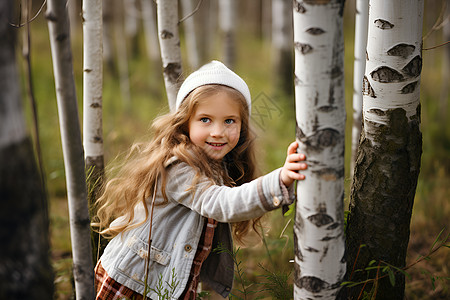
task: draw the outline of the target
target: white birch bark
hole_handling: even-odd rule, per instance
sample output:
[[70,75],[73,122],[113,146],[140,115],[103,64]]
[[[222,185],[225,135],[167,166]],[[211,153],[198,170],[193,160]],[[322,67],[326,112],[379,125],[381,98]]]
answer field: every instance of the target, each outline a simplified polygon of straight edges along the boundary
[[151,61],[155,61],[159,60],[160,56],[159,44],[157,32],[156,19],[156,15],[154,7],[154,3],[153,0],[141,0],[142,13],[143,19],[144,31],[147,53],[148,56]]
[[158,33],[161,51],[163,74],[169,106],[172,112],[175,108],[176,96],[183,80],[182,75],[182,66],[180,44],[178,25],[178,0],[157,0]]
[[353,177],[357,149],[361,132],[362,122],[362,89],[366,60],[367,33],[368,27],[369,0],[356,0],[355,29],[354,61],[353,86],[353,114],[352,137],[352,151],[350,171],[351,173],[351,177]]
[[[363,117],[364,123],[369,122],[377,124],[387,125],[388,119],[385,114],[380,113],[380,110],[385,111],[400,108],[404,109],[408,118],[416,116],[419,103],[419,95],[420,75],[422,63],[421,53],[423,9],[423,0],[409,0],[384,2],[380,0],[371,0],[370,7],[366,67],[363,86]],[[364,130],[367,138],[372,140],[375,147],[379,142],[371,139],[370,126],[365,126]]]
[[102,110],[102,99],[103,67],[102,56],[102,0],[84,0],[82,9],[83,19],[83,114],[83,142],[87,167],[93,163],[91,162],[101,161],[103,166],[103,158],[104,154],[103,143]]
[[83,149],[82,145],[75,86],[73,74],[72,57],[70,42],[70,35],[66,5],[66,1],[48,0],[46,16],[48,23],[57,101],[66,177],[70,223],[70,228],[73,258],[73,267],[76,295],[77,299],[94,299],[94,287],[93,266],[91,252],[90,223],[87,202]]
[[[192,15],[183,21],[185,30],[185,41],[187,49],[187,54],[188,52],[187,59],[189,64],[191,68],[195,70],[200,67],[200,58],[198,49],[196,28],[195,27],[195,15]],[[182,0],[181,4],[183,15],[183,17],[192,14],[194,10],[194,7],[191,0]]]
[[296,186],[299,199],[297,203],[294,230],[295,264],[294,299],[336,299],[345,271],[344,253],[345,249],[344,236],[344,213],[343,209],[344,187],[344,147],[345,121],[344,70],[343,15],[344,2],[337,0],[330,1],[294,1],[295,82],[296,119],[297,123],[296,135],[299,142],[298,152],[305,153],[309,169],[303,172],[307,178]]
[[235,36],[236,14],[236,4],[235,0],[219,0],[219,24],[223,37],[222,43],[223,47],[223,60],[224,64],[231,68],[233,68],[235,61]]
[[[347,226],[347,259],[357,269],[365,268],[372,260],[385,262],[398,268],[404,268],[409,238],[411,216],[420,168],[420,159],[422,151],[422,136],[420,130],[420,77],[422,65],[422,40],[423,0],[384,1],[380,0],[371,0],[369,4],[369,18],[366,67],[363,85],[363,125],[357,157],[354,177],[351,190],[350,211]],[[354,299],[361,293],[376,289],[376,299],[404,299],[405,277],[401,272],[394,275],[395,285],[387,278],[379,279],[374,287],[371,282],[363,287],[348,288],[349,299]],[[355,272],[350,280],[358,282],[366,280],[368,274]],[[348,273],[352,272],[349,264]],[[364,243],[364,248],[359,248]]]

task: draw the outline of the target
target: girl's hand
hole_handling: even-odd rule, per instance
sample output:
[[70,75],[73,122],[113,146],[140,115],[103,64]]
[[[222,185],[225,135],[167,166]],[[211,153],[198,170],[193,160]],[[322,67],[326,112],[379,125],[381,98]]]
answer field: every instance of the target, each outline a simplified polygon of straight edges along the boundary
[[298,173],[299,170],[303,170],[307,169],[307,164],[304,162],[300,162],[305,160],[306,156],[303,154],[296,153],[296,149],[298,148],[298,142],[294,142],[289,145],[287,152],[287,155],[285,163],[280,174],[281,180],[286,187],[288,187],[296,180],[305,180],[305,175]]

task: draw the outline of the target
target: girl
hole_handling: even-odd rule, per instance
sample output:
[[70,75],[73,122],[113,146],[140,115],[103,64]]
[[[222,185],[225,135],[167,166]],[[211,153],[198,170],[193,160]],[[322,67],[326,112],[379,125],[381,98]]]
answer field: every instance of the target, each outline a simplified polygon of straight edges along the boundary
[[[232,250],[232,234],[239,242],[249,231],[251,226],[265,213],[281,206],[291,204],[294,199],[292,184],[295,180],[303,180],[305,176],[297,172],[306,168],[305,155],[296,153],[297,143],[289,145],[286,161],[283,167],[254,180],[255,166],[253,150],[253,140],[249,126],[251,103],[250,92],[245,82],[236,74],[218,61],[213,61],[190,75],[181,86],[176,102],[176,112],[157,118],[153,124],[154,138],[144,147],[137,147],[133,157],[123,167],[117,177],[108,182],[98,203],[99,207],[96,222],[92,224],[100,229],[100,233],[112,238],[96,266],[97,299],[118,299],[122,297],[141,299],[144,292],[144,281],[149,286],[147,296],[157,300],[157,285],[162,283],[162,290],[172,291],[172,299],[195,299],[198,281],[204,282],[223,297],[227,297],[232,287],[234,269],[231,256],[227,252],[211,251],[219,246]],[[169,286],[175,275],[176,287]],[[148,244],[151,248],[148,257]],[[146,277],[146,269],[150,270]]]

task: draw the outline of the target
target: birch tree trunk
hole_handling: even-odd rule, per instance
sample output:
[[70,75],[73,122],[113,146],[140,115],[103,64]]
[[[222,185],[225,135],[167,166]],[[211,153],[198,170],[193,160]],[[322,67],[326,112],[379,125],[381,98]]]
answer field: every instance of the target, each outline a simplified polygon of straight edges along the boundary
[[352,178],[353,176],[357,149],[359,144],[359,140],[361,132],[362,122],[362,86],[365,68],[366,58],[367,33],[368,27],[369,0],[357,0],[356,3],[355,30],[354,61],[353,86],[353,114],[352,137],[352,144],[351,168],[350,170]]
[[151,61],[155,61],[159,60],[160,56],[159,43],[157,34],[156,17],[156,13],[155,13],[153,0],[141,0],[142,13],[143,17],[144,32],[147,51],[148,56]]
[[[364,272],[352,272],[353,269],[364,269],[373,259],[383,266],[383,261],[400,268],[404,266],[410,231],[410,221],[415,193],[420,167],[420,160],[422,149],[422,136],[420,130],[420,78],[422,63],[421,51],[422,41],[423,0],[384,1],[378,0],[371,0],[370,5],[367,53],[367,58],[363,89],[363,126],[357,158],[351,193],[350,211],[347,233],[347,250],[348,256],[347,275],[351,281],[361,281],[367,279],[368,274]],[[404,299],[405,277],[399,272],[395,277],[395,286],[391,285],[389,278],[379,279],[377,286],[376,299]],[[349,289],[349,298],[356,297],[361,291],[362,285]],[[368,293],[374,286],[369,283],[363,287]],[[376,271],[370,275],[375,279]]]
[[[86,174],[88,174],[87,181],[88,200],[91,218],[96,212],[94,205],[104,178],[104,160],[103,137],[102,114],[102,94],[103,72],[102,47],[102,0],[84,0],[82,9],[83,21],[83,112],[83,143],[84,149]],[[100,242],[101,237],[98,233],[92,232],[92,245],[94,262],[102,253]],[[102,238],[103,244],[106,244]]]
[[46,16],[48,21],[49,33],[55,80],[56,93],[64,159],[69,208],[70,226],[73,260],[73,268],[75,284],[76,299],[94,299],[94,289],[93,266],[91,252],[90,224],[86,194],[85,166],[79,121],[75,86],[73,74],[72,57],[70,42],[70,35],[66,5],[66,1],[48,0]]
[[176,96],[183,80],[182,73],[182,67],[180,43],[178,25],[178,0],[157,0],[158,33],[160,45],[163,70],[163,74],[170,110],[174,112],[175,108]]
[[220,27],[223,37],[223,43],[222,41],[223,49],[223,58],[224,64],[233,69],[235,62],[235,36],[236,14],[236,5],[235,0],[219,0],[219,23]]
[[292,42],[293,38],[292,33],[292,7],[291,2],[283,0],[272,0],[272,40],[274,63],[274,80],[284,93],[291,95],[293,94],[293,61],[292,48],[293,44]]
[[338,0],[329,1],[294,1],[295,88],[296,114],[297,125],[296,134],[299,145],[298,152],[305,153],[309,169],[304,172],[306,179],[296,185],[299,198],[297,203],[294,230],[295,264],[294,299],[335,299],[340,289],[340,285],[345,272],[344,215],[343,205],[344,193],[344,149],[345,119],[343,17],[344,1]]
[[[195,21],[194,15],[192,15],[183,21],[185,30],[185,37],[188,56],[187,57],[190,67],[195,70],[200,67],[200,58],[198,48]],[[194,9],[192,4],[192,0],[184,0],[181,2],[183,17],[187,16],[193,13]]]
[[14,33],[15,29],[9,24],[14,14],[14,0],[9,0],[0,1],[0,138],[0,202],[2,206],[0,210],[0,238],[2,242],[0,249],[0,299],[53,299],[53,274],[49,256],[49,238],[48,217],[46,196],[36,162],[31,140],[26,130],[25,119],[23,114],[20,83],[16,62],[15,49],[16,37]]

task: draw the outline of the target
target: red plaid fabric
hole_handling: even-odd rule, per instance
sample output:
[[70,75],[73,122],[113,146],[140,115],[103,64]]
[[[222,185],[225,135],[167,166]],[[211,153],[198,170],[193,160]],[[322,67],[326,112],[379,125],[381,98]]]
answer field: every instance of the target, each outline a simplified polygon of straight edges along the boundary
[[214,231],[217,226],[217,222],[209,217],[205,225],[200,238],[198,247],[194,258],[192,267],[190,272],[190,276],[185,290],[179,299],[186,300],[195,300],[197,293],[197,287],[199,282],[200,276],[201,266],[208,256],[212,249],[212,244],[214,235]]
[[101,264],[99,260],[95,269],[95,280],[96,296],[96,300],[116,300],[120,299],[139,300],[143,300],[143,296],[136,292],[117,282],[110,277],[108,275],[105,269],[104,269]]

